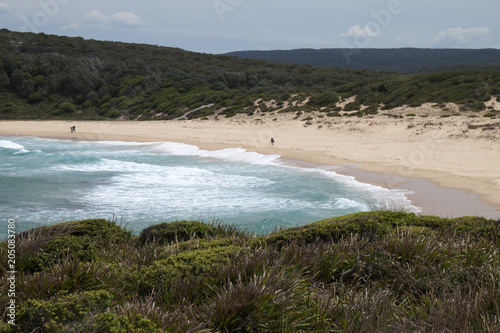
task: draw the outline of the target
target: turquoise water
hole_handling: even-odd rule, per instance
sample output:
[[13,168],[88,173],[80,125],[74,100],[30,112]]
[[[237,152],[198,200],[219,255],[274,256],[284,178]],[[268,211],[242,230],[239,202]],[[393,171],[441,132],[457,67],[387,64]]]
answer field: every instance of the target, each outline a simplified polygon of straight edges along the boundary
[[415,210],[403,192],[389,190],[355,181],[352,177],[344,176],[317,168],[300,168],[287,165],[278,155],[264,155],[235,148],[216,151],[205,151],[194,146],[176,143],[83,142],[34,138],[0,137],[0,219],[4,230],[0,230],[0,237],[5,238],[8,219],[16,219],[18,231],[34,226],[53,224],[70,220],[93,218],[116,220],[137,233],[151,224],[186,219],[192,219],[210,222],[215,220],[239,226],[253,232],[264,233],[278,226],[288,227],[305,224],[329,217],[379,208],[389,201]]

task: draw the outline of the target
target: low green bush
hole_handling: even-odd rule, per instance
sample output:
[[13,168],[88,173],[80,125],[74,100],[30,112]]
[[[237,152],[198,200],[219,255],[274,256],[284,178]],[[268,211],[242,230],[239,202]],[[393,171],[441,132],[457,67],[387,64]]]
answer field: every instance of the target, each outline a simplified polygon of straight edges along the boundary
[[105,291],[90,291],[77,294],[73,294],[57,296],[47,300],[28,300],[21,305],[17,314],[16,322],[20,324],[17,328],[19,332],[60,332],[61,325],[81,320],[90,313],[103,311],[111,306],[111,295]]
[[409,226],[424,228],[428,228],[432,230],[454,230],[460,233],[474,233],[478,235],[486,235],[493,238],[499,237],[500,233],[499,222],[482,218],[464,217],[455,220],[433,216],[418,216],[412,213],[381,211],[376,211],[372,212],[364,212],[351,214],[344,216],[326,219],[299,227],[289,228],[266,237],[262,237],[253,241],[254,246],[261,243],[270,244],[281,246],[290,242],[311,243],[318,240],[327,241],[336,241],[344,237],[348,237],[353,234],[378,236],[387,234],[392,231],[400,227]]
[[64,258],[70,256],[84,262],[89,262],[97,259],[102,249],[114,244],[121,244],[131,239],[131,232],[124,229],[112,222],[102,219],[89,219],[91,220],[71,221],[62,223],[51,226],[45,226],[28,230],[18,235],[18,247],[24,254],[19,263],[18,270],[30,272],[40,271],[45,267],[49,267],[55,264]]
[[138,241],[143,244],[149,242],[168,243],[178,241],[185,241],[194,238],[201,238],[208,235],[215,235],[215,229],[209,225],[196,221],[174,221],[176,222],[163,223],[151,226],[142,231],[139,236]]
[[[262,242],[266,244],[273,244],[279,246],[292,242],[311,243],[318,240],[327,241],[334,241],[355,233],[368,234],[385,234],[388,230],[388,225],[384,223],[385,219],[382,213],[376,212],[365,212],[352,214],[340,217],[327,219],[299,227],[289,228],[266,237],[255,240],[254,243]],[[404,218],[408,216],[415,216],[404,213],[393,213],[383,212],[389,214],[391,219]]]
[[308,103],[308,105],[313,106],[335,106],[335,104],[339,101],[339,97],[337,93],[333,90],[329,90],[329,91],[322,92],[311,97]]
[[203,276],[210,281],[210,275],[216,272],[220,266],[229,263],[231,255],[240,251],[239,247],[231,245],[227,246],[218,243],[213,246],[181,252],[170,256],[166,259],[155,261],[149,267],[144,267],[131,275],[132,283],[137,283],[138,289],[140,294],[147,295],[153,290],[161,290],[165,288],[165,282],[179,277],[184,278],[188,276]]

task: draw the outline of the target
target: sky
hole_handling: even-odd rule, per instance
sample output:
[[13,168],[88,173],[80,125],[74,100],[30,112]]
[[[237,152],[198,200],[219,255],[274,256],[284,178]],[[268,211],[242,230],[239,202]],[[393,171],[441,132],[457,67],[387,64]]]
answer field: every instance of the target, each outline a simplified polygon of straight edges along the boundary
[[292,0],[100,0],[0,0],[0,27],[15,31],[52,34],[90,39],[150,44],[180,48],[191,51],[217,54],[242,50],[283,50],[303,48],[397,48],[406,47],[429,48],[500,48],[500,0],[310,0],[306,1]]

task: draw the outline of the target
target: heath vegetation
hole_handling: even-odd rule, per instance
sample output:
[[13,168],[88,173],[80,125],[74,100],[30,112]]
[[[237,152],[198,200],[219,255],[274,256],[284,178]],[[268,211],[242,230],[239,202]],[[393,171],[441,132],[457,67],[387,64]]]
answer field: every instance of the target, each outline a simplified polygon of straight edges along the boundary
[[[69,222],[32,229],[17,235],[16,326],[7,325],[7,275],[5,267],[1,269],[0,298],[0,332],[498,332],[500,328],[500,221],[478,217],[444,218],[402,212],[376,211],[331,218],[298,227],[275,231],[267,235],[255,235],[221,223],[206,224],[195,221],[180,221],[152,226],[135,235],[112,222],[100,219]],[[0,244],[1,257],[6,261],[7,241]]]

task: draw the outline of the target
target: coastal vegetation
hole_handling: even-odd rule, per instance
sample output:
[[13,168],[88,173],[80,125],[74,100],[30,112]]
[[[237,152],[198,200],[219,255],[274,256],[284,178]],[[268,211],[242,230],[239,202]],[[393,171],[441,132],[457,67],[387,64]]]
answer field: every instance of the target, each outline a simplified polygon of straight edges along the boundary
[[[500,325],[500,221],[476,217],[444,218],[400,212],[376,211],[359,213],[327,219],[299,227],[277,230],[267,235],[250,234],[233,226],[216,223],[207,224],[196,221],[180,221],[150,226],[137,235],[110,221],[101,219],[73,221],[31,229],[16,235],[16,327],[8,324],[7,268],[0,266],[0,332],[499,332]],[[0,243],[1,258],[7,258],[8,241]]]
[[[185,115],[188,119],[215,116],[230,117],[240,113],[251,115],[258,113],[323,111],[326,118],[347,115],[366,116],[404,106],[413,107],[432,102],[445,110],[447,102],[460,105],[461,111],[477,111],[486,109],[484,102],[500,94],[500,69],[492,67],[485,69],[465,69],[427,73],[404,73],[317,67],[308,65],[278,64],[258,60],[242,59],[231,56],[203,54],[153,45],[118,43],[31,33],[20,33],[2,29],[0,33],[0,119],[127,119],[132,120],[175,119]],[[353,102],[338,106],[350,98],[354,98]]]

